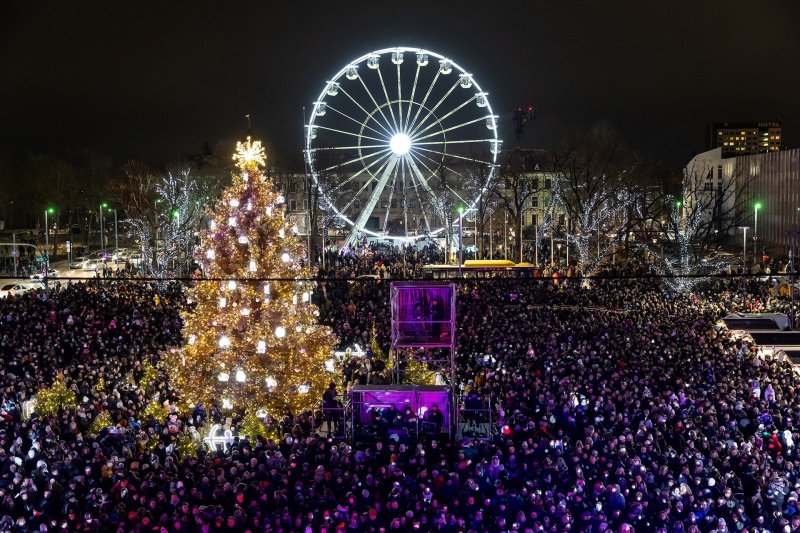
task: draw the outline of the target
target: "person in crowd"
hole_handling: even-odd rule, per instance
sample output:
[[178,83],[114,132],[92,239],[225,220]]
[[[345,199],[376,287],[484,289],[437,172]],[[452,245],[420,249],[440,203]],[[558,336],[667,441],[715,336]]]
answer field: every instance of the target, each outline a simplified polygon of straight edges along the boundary
[[[793,531],[800,528],[800,485],[797,451],[800,379],[792,365],[729,331],[717,321],[732,309],[776,311],[789,309],[788,297],[770,294],[771,283],[748,278],[715,279],[699,285],[692,294],[676,293],[657,279],[613,279],[613,275],[585,286],[575,279],[462,282],[457,303],[456,364],[458,388],[470,387],[494,411],[492,439],[387,441],[359,444],[338,440],[320,431],[312,410],[281,414],[280,437],[252,439],[238,435],[224,448],[183,456],[175,432],[230,418],[217,404],[176,410],[180,400],[162,374],[140,387],[145,368],[182,343],[180,313],[186,309],[186,297],[179,285],[108,279],[37,291],[0,300],[0,531],[392,531],[677,531]],[[351,283],[340,273],[370,265],[359,257],[344,259],[320,282],[314,296],[323,322],[333,325],[342,347],[373,345],[389,352],[388,282]],[[58,379],[75,392],[79,405],[48,416],[27,413],[28,400]],[[165,421],[142,416],[152,399],[170,407]],[[391,252],[375,249],[390,277],[401,271]],[[100,412],[108,413],[114,425],[95,433],[89,429]],[[514,306],[508,305],[508,292],[518,294]],[[228,421],[236,434],[241,418]],[[355,314],[344,311],[353,302]]]

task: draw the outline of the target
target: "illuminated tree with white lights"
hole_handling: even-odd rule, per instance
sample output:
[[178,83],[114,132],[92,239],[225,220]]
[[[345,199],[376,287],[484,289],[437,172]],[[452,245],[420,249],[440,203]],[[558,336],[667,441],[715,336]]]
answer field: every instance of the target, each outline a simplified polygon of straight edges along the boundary
[[230,186],[224,190],[215,210],[207,212],[210,228],[201,234],[196,259],[202,266],[206,278],[195,285],[191,297],[196,303],[195,311],[184,314],[184,348],[171,356],[172,383],[189,404],[216,404],[239,413],[262,410],[278,414],[288,407],[295,412],[318,401],[330,380],[325,370],[325,360],[331,356],[335,340],[330,330],[317,324],[318,309],[311,302],[311,288],[305,280],[310,276],[303,265],[304,253],[301,242],[293,235],[284,215],[283,199],[263,172],[265,157],[261,142],[248,140],[238,144],[234,157],[239,170]]

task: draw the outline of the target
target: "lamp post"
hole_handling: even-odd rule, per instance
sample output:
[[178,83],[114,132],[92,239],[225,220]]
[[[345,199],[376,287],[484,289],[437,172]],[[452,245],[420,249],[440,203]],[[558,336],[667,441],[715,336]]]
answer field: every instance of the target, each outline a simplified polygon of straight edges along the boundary
[[48,215],[55,212],[54,208],[50,207],[45,210],[45,267],[44,274],[45,288],[48,289],[49,257],[49,220]]
[[795,267],[796,243],[797,237],[800,232],[796,231],[790,231],[786,233],[791,237],[790,262],[790,307],[791,325],[790,329],[794,330],[796,326],[795,305],[795,284],[796,280]]
[[489,235],[489,245],[490,249],[489,254],[490,258],[488,259],[493,260],[493,220],[494,210],[492,210],[490,214],[489,221],[490,228]]
[[743,269],[746,269],[746,244],[747,240],[746,235],[749,228],[748,226],[742,226],[739,228],[743,230]]
[[560,267],[560,252],[562,245],[562,243],[558,243],[557,245],[559,252],[559,269]]
[[100,247],[101,251],[105,251],[104,231],[103,216],[103,211],[107,206],[109,204],[105,203],[100,204],[99,212],[100,234]]
[[753,238],[754,244],[753,249],[754,259],[754,263],[758,263],[757,242],[758,215],[759,210],[762,206],[761,202],[757,201],[754,204],[754,227]]
[[504,229],[503,252],[503,258],[506,259],[508,258],[507,248],[508,242],[508,212],[509,211],[505,210],[504,225]]
[[463,235],[462,230],[464,209],[463,206],[459,206],[458,211],[459,215],[458,222],[458,275],[460,279],[462,276],[463,252],[463,248],[462,239]]

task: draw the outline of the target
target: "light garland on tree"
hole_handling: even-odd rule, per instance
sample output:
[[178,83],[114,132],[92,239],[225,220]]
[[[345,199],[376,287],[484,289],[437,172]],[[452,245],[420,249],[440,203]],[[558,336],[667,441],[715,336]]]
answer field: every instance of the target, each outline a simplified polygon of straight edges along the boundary
[[42,416],[49,416],[57,414],[58,410],[62,408],[75,408],[77,405],[77,400],[75,395],[61,380],[57,380],[51,387],[42,389],[37,393],[35,398],[36,402],[35,412]]
[[227,281],[199,281],[193,291],[195,310],[184,315],[184,338],[189,340],[177,354],[168,354],[165,367],[170,368],[170,381],[189,404],[213,404],[242,413],[257,409],[276,414],[288,408],[295,412],[318,401],[328,384],[323,362],[329,358],[336,340],[329,328],[317,325],[318,310],[310,301],[310,287],[301,280],[311,277],[299,260],[304,255],[301,242],[290,233],[285,216],[285,208],[271,182],[263,173],[265,157],[261,142],[248,140],[238,144],[234,158],[239,170],[217,204],[217,210],[208,212],[209,230],[201,232],[197,258],[208,278]]

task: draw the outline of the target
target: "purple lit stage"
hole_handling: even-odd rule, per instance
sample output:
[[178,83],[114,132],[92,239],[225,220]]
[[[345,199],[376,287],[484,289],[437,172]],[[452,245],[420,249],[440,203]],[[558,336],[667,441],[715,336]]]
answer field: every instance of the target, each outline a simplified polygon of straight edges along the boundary
[[448,387],[444,386],[408,385],[356,385],[351,389],[350,394],[354,426],[369,426],[373,421],[373,416],[377,414],[383,414],[394,405],[399,412],[404,412],[408,406],[416,416],[415,427],[409,429],[413,431],[426,431],[426,424],[431,421],[430,411],[435,403],[443,417],[438,427],[427,427],[427,432],[447,432],[450,425],[450,393]]
[[455,286],[449,283],[417,282],[396,282],[391,284],[392,342],[393,347],[451,347],[454,333],[455,315]]

